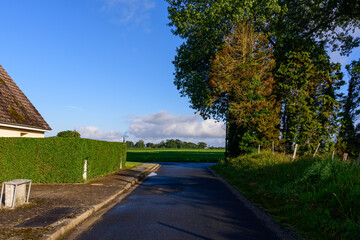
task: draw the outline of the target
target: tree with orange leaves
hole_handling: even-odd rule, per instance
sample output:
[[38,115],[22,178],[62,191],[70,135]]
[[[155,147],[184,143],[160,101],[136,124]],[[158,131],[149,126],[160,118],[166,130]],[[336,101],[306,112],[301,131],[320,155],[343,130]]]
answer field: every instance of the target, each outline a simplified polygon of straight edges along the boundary
[[231,155],[235,155],[252,151],[257,144],[268,145],[273,141],[277,142],[279,137],[279,131],[277,128],[280,122],[279,117],[280,106],[277,102],[273,93],[274,78],[271,72],[275,66],[275,62],[273,59],[273,49],[270,45],[266,35],[262,33],[255,32],[251,24],[244,21],[239,21],[233,28],[231,34],[225,37],[223,46],[216,54],[214,59],[211,61],[212,67],[210,74],[210,79],[208,86],[211,90],[211,95],[208,102],[208,106],[216,110],[218,115],[223,117],[228,121],[227,134],[227,149]]

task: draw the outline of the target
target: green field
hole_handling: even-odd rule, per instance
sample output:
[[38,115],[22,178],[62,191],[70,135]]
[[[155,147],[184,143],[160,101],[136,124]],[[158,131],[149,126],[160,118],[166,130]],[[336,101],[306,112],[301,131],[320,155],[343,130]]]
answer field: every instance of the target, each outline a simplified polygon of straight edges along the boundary
[[224,149],[128,149],[127,154],[127,161],[138,162],[218,162],[219,160],[224,158]]

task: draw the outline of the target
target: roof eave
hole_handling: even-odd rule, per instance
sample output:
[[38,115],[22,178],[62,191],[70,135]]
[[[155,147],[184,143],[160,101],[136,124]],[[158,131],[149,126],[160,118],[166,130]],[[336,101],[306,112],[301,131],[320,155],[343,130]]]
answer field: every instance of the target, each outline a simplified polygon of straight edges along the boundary
[[2,122],[0,122],[0,126],[5,127],[15,128],[20,129],[36,131],[46,132],[50,132],[53,129],[49,128],[51,129],[45,129],[37,127],[30,126],[26,125],[15,124],[11,124]]

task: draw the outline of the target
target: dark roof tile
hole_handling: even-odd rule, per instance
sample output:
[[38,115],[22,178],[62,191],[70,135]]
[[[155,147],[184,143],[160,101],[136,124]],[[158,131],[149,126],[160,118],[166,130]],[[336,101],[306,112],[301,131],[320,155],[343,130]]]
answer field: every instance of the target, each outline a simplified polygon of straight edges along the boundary
[[0,64],[0,122],[14,125],[18,125],[30,127],[38,128],[46,130],[51,130],[51,128],[32,104],[16,84]]

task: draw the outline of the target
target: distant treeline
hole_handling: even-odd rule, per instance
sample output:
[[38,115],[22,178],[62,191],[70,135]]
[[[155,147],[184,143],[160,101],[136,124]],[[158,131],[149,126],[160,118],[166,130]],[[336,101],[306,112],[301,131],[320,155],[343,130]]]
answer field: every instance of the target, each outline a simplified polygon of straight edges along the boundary
[[160,143],[153,143],[149,142],[145,144],[144,140],[140,140],[134,144],[132,141],[126,141],[127,148],[159,148],[184,149],[203,149],[205,148],[214,149],[219,147],[208,147],[206,143],[204,142],[193,143],[191,142],[184,142],[178,139],[174,140],[175,139],[169,139],[165,141],[161,141]]

